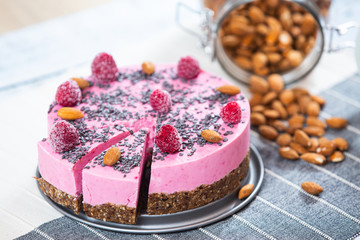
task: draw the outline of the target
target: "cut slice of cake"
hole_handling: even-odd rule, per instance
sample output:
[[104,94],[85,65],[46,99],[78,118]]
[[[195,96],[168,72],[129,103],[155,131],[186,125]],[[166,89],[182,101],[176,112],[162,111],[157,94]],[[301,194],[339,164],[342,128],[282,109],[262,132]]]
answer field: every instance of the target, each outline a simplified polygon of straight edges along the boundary
[[77,213],[81,210],[82,204],[82,170],[87,163],[101,152],[131,134],[128,129],[121,125],[116,125],[100,128],[92,127],[88,128],[87,124],[85,124],[83,120],[78,120],[71,123],[78,130],[80,144],[69,150],[59,153],[55,153],[48,139],[38,142],[39,170],[42,177],[39,180],[41,190],[55,202],[72,209]]
[[[91,160],[84,168],[82,181],[83,187],[83,198],[84,210],[87,215],[91,217],[107,221],[129,224],[135,224],[138,211],[138,203],[140,191],[140,186],[144,168],[146,161],[146,148],[148,141],[148,129],[144,128],[113,145],[112,147],[102,152]],[[103,159],[113,158],[113,154],[109,152],[115,149],[121,153],[118,160],[114,163],[109,163]]]

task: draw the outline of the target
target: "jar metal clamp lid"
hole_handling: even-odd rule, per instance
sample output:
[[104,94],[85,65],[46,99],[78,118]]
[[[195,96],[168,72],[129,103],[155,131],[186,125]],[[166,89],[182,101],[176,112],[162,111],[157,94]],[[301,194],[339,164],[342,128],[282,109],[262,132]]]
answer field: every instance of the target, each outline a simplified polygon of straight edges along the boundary
[[[247,83],[250,77],[253,73],[243,69],[236,64],[227,54],[222,43],[219,35],[219,31],[224,21],[232,11],[242,5],[254,2],[251,0],[228,0],[219,8],[216,14],[211,10],[202,5],[202,9],[197,11],[182,3],[178,3],[176,17],[176,21],[180,28],[200,39],[200,43],[205,52],[211,56],[212,60],[217,59],[224,69],[237,80]],[[336,26],[330,26],[326,25],[318,7],[312,0],[295,0],[286,2],[291,2],[299,5],[312,15],[316,22],[317,26],[315,43],[312,49],[303,60],[301,64],[287,71],[281,73],[285,83],[290,83],[300,79],[312,71],[319,61],[324,52],[334,52],[347,47],[355,47],[354,42],[345,42],[335,46],[334,41],[334,33],[341,35],[346,34],[349,29],[355,28],[359,28],[359,24],[352,22],[346,23]],[[180,22],[180,12],[182,8],[197,14],[201,16],[201,34],[189,29]],[[356,55],[360,67],[360,47],[356,46],[359,53]],[[330,34],[325,45],[325,32]]]

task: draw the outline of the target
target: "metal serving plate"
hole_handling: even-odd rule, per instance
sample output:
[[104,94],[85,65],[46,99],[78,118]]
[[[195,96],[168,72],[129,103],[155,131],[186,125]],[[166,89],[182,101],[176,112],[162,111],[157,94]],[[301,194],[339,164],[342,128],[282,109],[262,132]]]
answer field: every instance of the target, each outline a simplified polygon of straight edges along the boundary
[[[41,191],[38,183],[39,189],[42,195],[49,204],[64,215],[72,219],[100,229],[128,233],[137,233],[141,234],[150,233],[165,233],[189,230],[211,224],[221,220],[237,212],[253,200],[260,189],[263,180],[264,168],[261,156],[255,147],[251,144],[249,171],[247,177],[243,180],[241,185],[249,184],[254,184],[254,189],[251,195],[244,200],[239,200],[237,196],[239,188],[232,193],[221,199],[207,205],[194,209],[172,214],[162,215],[149,215],[143,214],[139,216],[135,225],[130,225],[103,221],[88,217],[81,211],[78,216],[71,210],[54,202]],[[41,177],[38,169],[36,173],[37,177]]]

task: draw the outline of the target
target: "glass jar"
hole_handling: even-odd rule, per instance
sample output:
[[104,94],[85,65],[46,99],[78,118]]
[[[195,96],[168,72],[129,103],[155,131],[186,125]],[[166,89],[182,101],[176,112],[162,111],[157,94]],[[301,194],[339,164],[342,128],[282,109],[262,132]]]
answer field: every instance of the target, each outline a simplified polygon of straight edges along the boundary
[[[222,26],[236,9],[261,1],[259,0],[204,0],[201,13],[203,17],[201,26],[203,32],[200,38],[201,39],[201,43],[207,53],[211,54],[213,59],[217,59],[226,71],[236,79],[247,83],[251,75],[254,74],[254,71],[247,69],[236,64],[231,54],[224,46],[222,38],[223,37]],[[306,55],[302,53],[303,58],[301,62],[285,70],[279,71],[274,67],[273,71],[269,72],[268,70],[262,72],[258,70],[257,74],[265,76],[273,72],[281,74],[286,84],[302,78],[310,72],[318,63],[324,51],[325,42],[324,35],[325,24],[323,15],[320,13],[326,13],[328,9],[320,9],[313,0],[292,0],[294,1],[282,0],[275,1],[267,0],[265,2],[278,2],[282,3],[295,4],[299,6],[312,16],[316,24],[315,37],[312,48]],[[330,0],[316,0],[322,3],[323,6],[329,7]],[[283,56],[288,51],[283,49],[279,53]],[[258,51],[254,49],[251,53],[253,54]],[[324,1],[329,3],[324,5]],[[252,56],[249,57],[251,60]]]

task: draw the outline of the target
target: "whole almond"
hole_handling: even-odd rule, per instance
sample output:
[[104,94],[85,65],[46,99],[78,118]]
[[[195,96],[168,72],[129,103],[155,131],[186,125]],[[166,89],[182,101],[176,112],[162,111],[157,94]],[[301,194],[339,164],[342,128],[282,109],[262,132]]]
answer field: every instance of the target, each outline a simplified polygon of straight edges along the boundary
[[57,113],[57,114],[61,119],[68,120],[73,120],[80,119],[84,117],[84,114],[79,110],[75,108],[69,107],[64,107],[60,109],[59,109]]
[[294,93],[295,97],[297,100],[298,102],[302,96],[308,96],[311,94],[308,92],[309,91],[305,89],[300,87],[294,87],[296,88],[292,88],[292,90]]
[[316,102],[322,107],[324,106],[326,102],[325,99],[319,96],[317,96],[313,95],[312,97],[311,95],[311,99]]
[[317,102],[313,101],[310,101],[308,105],[306,110],[308,115],[311,116],[318,116],[320,113],[320,106]]
[[[262,75],[266,75],[264,71],[263,73],[261,70],[262,69],[266,68],[266,65],[268,61],[267,56],[262,52],[257,52],[252,55],[252,63],[254,68],[254,72],[257,74]],[[264,79],[263,79],[266,83],[268,87],[268,85],[267,81]],[[251,77],[250,80],[250,86],[252,86],[251,81]],[[260,71],[257,72],[256,70],[260,70]]]
[[279,98],[282,103],[287,106],[287,105],[291,104],[294,100],[295,98],[294,94],[292,90],[286,90],[288,89],[284,90],[280,93]]
[[319,165],[322,165],[326,163],[326,159],[323,155],[315,153],[305,153],[303,154],[299,157],[307,162]]
[[273,91],[266,93],[263,98],[262,100],[262,104],[266,105],[270,103],[275,99],[277,98],[277,93]]
[[309,104],[312,100],[311,100],[310,96],[306,95],[303,95],[299,98],[298,102],[300,110],[300,112],[304,114],[307,113],[307,108]]
[[224,94],[226,94],[232,96],[240,93],[241,92],[240,88],[234,85],[223,85],[219,87],[216,90]]
[[279,152],[280,156],[286,159],[293,160],[299,159],[299,156],[297,152],[293,149],[289,147],[281,147],[279,150]]
[[313,126],[320,127],[324,129],[326,128],[326,124],[318,118],[313,116],[309,116],[308,118],[307,116],[306,123],[309,126]]
[[267,0],[265,1],[268,7],[270,8],[274,8],[278,6],[279,2],[279,0]]
[[289,50],[289,51],[286,55],[287,59],[289,59],[291,67],[295,67],[299,65],[300,65],[300,64],[303,60],[303,56],[301,52],[296,50]]
[[76,82],[81,90],[85,89],[85,88],[89,87],[89,82],[82,78],[72,78],[72,80],[76,81]]
[[254,93],[251,98],[250,97],[249,103],[251,107],[258,105],[262,103],[263,95],[262,95],[258,93]]
[[311,146],[307,149],[311,152],[316,152],[316,150],[319,146],[319,142],[317,138],[310,138]]
[[155,71],[155,65],[153,63],[149,62],[143,62],[142,64],[142,68],[143,72],[149,75],[153,74]]
[[243,186],[240,190],[238,196],[239,199],[243,199],[249,196],[252,192],[254,188],[254,184],[247,184]]
[[332,162],[342,162],[344,160],[344,156],[340,151],[336,151],[329,157],[329,161]]
[[291,103],[291,104],[286,107],[286,108],[288,115],[292,116],[293,115],[298,114],[300,112],[300,108],[298,104],[296,103]]
[[304,116],[300,114],[295,114],[297,115],[294,115],[288,120],[289,126],[296,126],[296,127],[300,126],[300,128],[302,127],[305,120],[305,117]]
[[263,94],[267,93],[269,89],[269,85],[267,81],[261,77],[254,75],[253,74],[250,78],[250,87],[253,92]]
[[255,6],[251,6],[249,9],[249,10],[248,14],[250,19],[254,24],[258,24],[264,22],[265,18],[265,16],[262,10],[259,8]]
[[277,138],[277,144],[282,147],[287,146],[289,145],[292,140],[291,137],[291,135],[287,133],[284,133],[280,134]]
[[120,159],[121,153],[120,149],[116,147],[112,147],[106,152],[103,158],[103,163],[106,165],[111,166],[113,165]]
[[347,141],[343,138],[339,137],[335,138],[332,141],[335,145],[338,150],[342,151],[346,151],[348,149],[348,145]]
[[307,148],[311,146],[311,144],[309,136],[303,131],[299,129],[295,131],[294,136],[294,141],[304,147]]
[[331,141],[327,138],[325,137],[321,137],[318,139],[320,145],[321,144],[325,144],[329,142]]
[[326,122],[328,126],[332,128],[339,129],[343,128],[347,126],[347,120],[343,118],[335,117],[330,118],[326,119]]
[[324,135],[325,134],[325,130],[323,128],[315,126],[307,126],[309,127],[305,127],[304,126],[303,131],[306,133],[311,136],[315,136],[319,137]]
[[278,93],[282,91],[284,88],[284,82],[280,74],[272,74],[268,76],[268,81],[270,88],[274,91]]
[[267,55],[268,59],[271,64],[276,64],[280,62],[282,58],[282,56],[280,54],[272,52],[271,52],[267,53]]
[[216,143],[220,142],[222,139],[221,135],[217,132],[212,130],[206,129],[208,130],[203,130],[201,131],[201,135],[203,138],[209,142]]
[[319,146],[316,151],[316,152],[321,154],[325,156],[329,156],[335,151],[336,147],[336,145],[331,141],[326,138],[323,137],[319,139]]
[[252,113],[251,113],[250,117],[250,121],[252,125],[257,126],[262,125],[266,123],[266,119],[264,115],[262,113],[254,112]]
[[230,35],[223,36],[221,40],[222,40],[222,44],[226,47],[236,47],[240,42],[239,38],[235,35],[230,34]]
[[270,122],[269,120],[269,125],[273,127],[278,131],[283,132],[287,130],[287,128],[283,121],[279,120],[271,120]]
[[320,185],[313,182],[303,182],[301,185],[302,189],[308,193],[314,195],[319,195],[323,190],[323,189]]
[[293,142],[292,142],[288,145],[293,149],[299,154],[304,154],[308,152],[307,149],[304,148],[304,147],[297,143]]
[[[252,70],[253,66],[252,67],[252,63],[249,57],[241,56],[237,56],[234,60],[237,65],[246,70]],[[251,53],[250,54],[251,56]]]
[[251,111],[254,112],[260,112],[260,113],[264,112],[265,108],[263,105],[257,105],[253,107],[251,107]]
[[304,14],[301,26],[301,30],[305,35],[309,35],[313,33],[316,29],[317,25],[316,21],[313,16],[309,13],[305,13],[307,14]]
[[282,119],[286,119],[288,118],[288,114],[285,108],[282,103],[278,100],[276,100],[272,102],[272,108],[277,111],[279,112],[280,116]]
[[262,136],[270,140],[275,140],[277,138],[278,134],[278,133],[275,128],[272,127],[267,125],[262,125],[259,127],[259,131]]
[[264,111],[265,118],[266,117],[272,119],[278,119],[280,116],[279,112],[275,110],[271,109],[268,109]]

